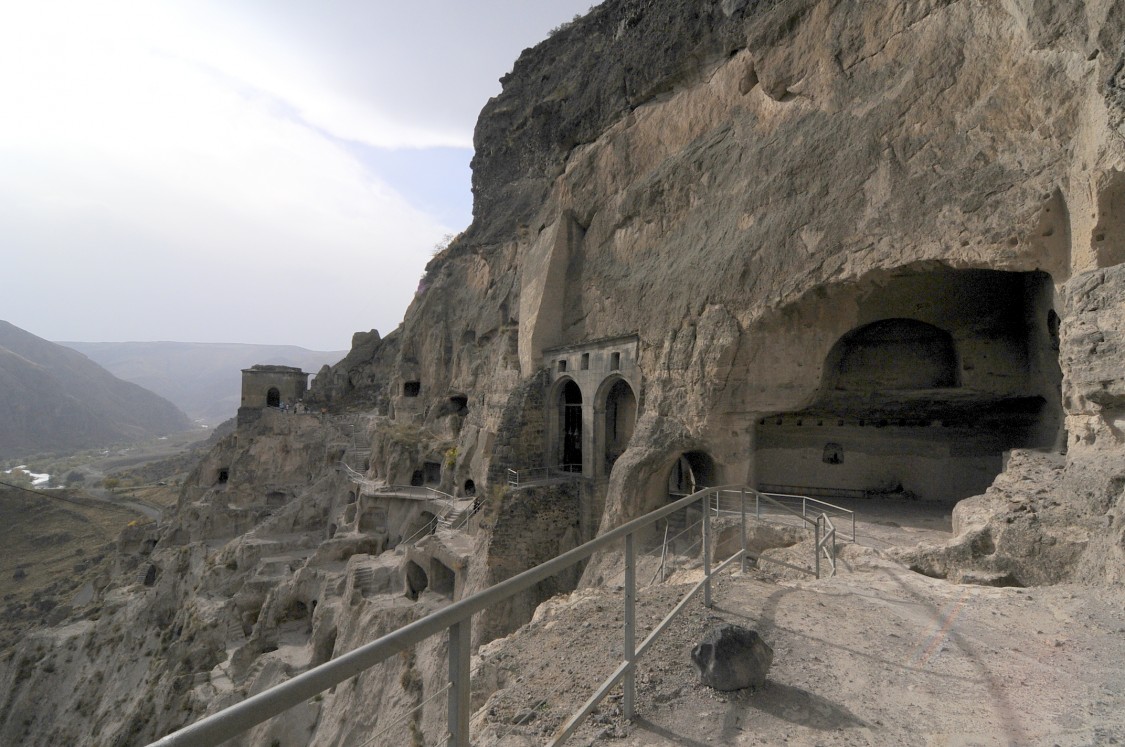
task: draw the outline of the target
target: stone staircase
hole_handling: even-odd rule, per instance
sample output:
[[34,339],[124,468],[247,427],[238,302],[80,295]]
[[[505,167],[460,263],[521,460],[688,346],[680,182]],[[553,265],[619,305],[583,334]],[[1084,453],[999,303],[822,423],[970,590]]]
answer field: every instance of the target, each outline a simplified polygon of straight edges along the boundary
[[353,588],[359,590],[362,596],[366,598],[377,593],[374,570],[368,566],[360,566],[354,569],[352,582]]

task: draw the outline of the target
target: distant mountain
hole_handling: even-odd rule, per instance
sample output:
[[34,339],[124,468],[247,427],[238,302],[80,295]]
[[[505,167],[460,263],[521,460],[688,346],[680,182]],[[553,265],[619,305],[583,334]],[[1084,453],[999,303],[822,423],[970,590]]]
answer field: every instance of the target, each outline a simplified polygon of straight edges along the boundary
[[59,342],[84,354],[120,378],[135,383],[161,395],[174,403],[191,417],[207,425],[215,425],[235,416],[241,400],[241,370],[256,364],[273,364],[295,366],[314,374],[324,365],[335,363],[344,357],[348,351],[321,352],[298,347],[226,343],[139,342]]
[[41,451],[61,451],[85,448],[186,430],[192,427],[190,420],[170,402],[138,385],[119,379],[81,353],[38,337],[4,321],[0,321],[0,457],[19,456]]

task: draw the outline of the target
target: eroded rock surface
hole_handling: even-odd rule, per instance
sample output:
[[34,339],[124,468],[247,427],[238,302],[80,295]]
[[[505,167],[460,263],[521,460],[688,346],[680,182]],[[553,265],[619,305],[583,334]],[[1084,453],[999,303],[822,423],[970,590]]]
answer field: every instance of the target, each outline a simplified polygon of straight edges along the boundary
[[[923,574],[974,584],[1119,583],[1125,572],[1125,345],[1125,147],[1124,140],[1125,5],[1119,1],[839,3],[822,0],[611,0],[521,57],[477,123],[474,223],[431,262],[400,328],[386,335],[359,333],[347,358],[317,374],[301,415],[266,411],[215,446],[186,485],[174,516],[120,548],[118,575],[59,627],[31,633],[0,668],[0,743],[138,744],[299,672],[705,485],[750,484],[778,493],[936,502],[954,512],[955,538],[898,554]],[[401,716],[386,743],[434,742],[444,733],[443,683],[445,643],[435,640],[251,733],[246,744],[360,743]],[[474,645],[518,629],[544,599],[577,585],[617,584],[618,561],[598,555],[588,565],[482,616]],[[674,516],[640,540],[646,552],[693,526]],[[512,684],[497,668],[473,705]]]

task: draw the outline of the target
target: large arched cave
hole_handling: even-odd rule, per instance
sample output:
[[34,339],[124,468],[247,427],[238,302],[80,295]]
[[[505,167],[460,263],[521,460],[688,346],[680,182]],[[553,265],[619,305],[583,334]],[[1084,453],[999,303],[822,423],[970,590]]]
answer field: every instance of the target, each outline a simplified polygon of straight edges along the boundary
[[1047,448],[1060,443],[1061,415],[1057,317],[1053,308],[1053,283],[1046,273],[943,269],[927,272],[902,273],[863,291],[858,297],[859,323],[836,341],[824,359],[819,390],[805,407],[760,418],[757,424],[755,472],[760,489],[817,496],[895,495],[950,502],[983,492],[1001,470],[1004,452],[1014,448]]

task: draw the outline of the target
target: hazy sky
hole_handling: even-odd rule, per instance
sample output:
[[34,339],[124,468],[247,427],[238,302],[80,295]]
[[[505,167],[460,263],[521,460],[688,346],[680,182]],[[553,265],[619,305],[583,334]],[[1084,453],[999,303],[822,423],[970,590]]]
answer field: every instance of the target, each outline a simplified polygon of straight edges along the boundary
[[543,39],[551,28],[588,9],[595,0],[438,0],[422,3],[382,0],[101,0],[35,1],[0,6],[0,277],[0,318],[47,339],[87,341],[159,340],[293,344],[315,349],[347,349],[353,331],[375,328],[386,334],[399,323],[436,242],[467,227],[471,217],[469,162],[475,118],[521,51]]

